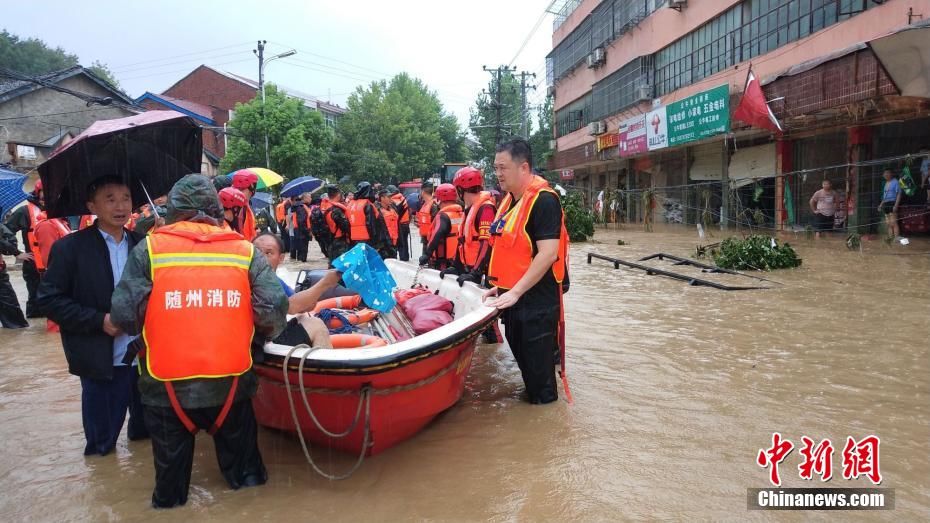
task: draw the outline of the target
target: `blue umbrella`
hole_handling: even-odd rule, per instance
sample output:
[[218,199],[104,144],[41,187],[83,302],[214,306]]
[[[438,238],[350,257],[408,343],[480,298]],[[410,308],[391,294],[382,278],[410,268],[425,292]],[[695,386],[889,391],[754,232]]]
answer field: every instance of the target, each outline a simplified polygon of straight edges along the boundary
[[343,273],[342,281],[347,288],[360,294],[365,304],[383,313],[388,313],[397,305],[393,295],[393,291],[397,284],[378,252],[364,243],[360,243],[339,257],[332,261],[333,268]]
[[262,192],[258,192],[250,199],[250,204],[253,209],[260,209],[272,206],[273,200],[273,196],[269,193]]
[[7,212],[27,198],[27,194],[22,189],[23,184],[27,177],[15,171],[0,169],[0,219]]
[[323,181],[312,176],[304,176],[295,179],[287,183],[281,192],[281,197],[289,197],[298,196],[304,193],[313,192],[323,185]]

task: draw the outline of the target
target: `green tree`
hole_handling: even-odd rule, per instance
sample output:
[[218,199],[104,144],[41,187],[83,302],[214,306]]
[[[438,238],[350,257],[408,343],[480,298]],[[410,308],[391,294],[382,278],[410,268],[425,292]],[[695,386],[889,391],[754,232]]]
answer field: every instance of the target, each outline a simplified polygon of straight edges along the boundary
[[402,72],[388,81],[376,81],[365,87],[358,87],[347,101],[348,110],[337,126],[335,142],[330,164],[333,173],[340,177],[348,174],[355,182],[363,180],[386,183],[394,178],[405,180],[429,174],[444,161],[463,161],[465,156],[464,136],[454,116],[445,112],[437,96],[420,80]]
[[[509,72],[502,72],[499,87],[496,73],[492,77],[485,92],[479,94],[474,105],[470,110],[470,126],[478,144],[476,152],[477,160],[492,166],[498,135],[497,129],[500,122],[500,140],[504,141],[519,134],[522,117],[522,103],[520,85],[520,81]],[[500,120],[498,120],[497,93],[500,88]]]
[[532,134],[528,140],[533,150],[534,161],[534,165],[542,169],[546,169],[546,166],[553,153],[550,147],[550,141],[554,139],[552,122],[553,114],[553,100],[551,96],[547,96],[542,106],[540,106],[537,114],[539,125],[539,129]]
[[[79,64],[79,60],[76,55],[68,53],[61,47],[51,48],[44,41],[34,38],[22,39],[4,29],[0,33],[0,68],[5,68],[27,75],[34,76],[64,69]],[[96,60],[87,69],[108,82],[115,88],[119,89],[120,85],[115,76],[105,63]]]
[[265,84],[266,100],[263,106],[260,93],[249,103],[236,105],[234,118],[229,124],[230,133],[226,155],[221,162],[220,171],[227,172],[246,167],[265,165],[265,132],[268,136],[271,168],[289,180],[304,175],[324,176],[333,137],[331,129],[326,126],[320,113],[307,107],[299,100],[287,97],[272,84]]

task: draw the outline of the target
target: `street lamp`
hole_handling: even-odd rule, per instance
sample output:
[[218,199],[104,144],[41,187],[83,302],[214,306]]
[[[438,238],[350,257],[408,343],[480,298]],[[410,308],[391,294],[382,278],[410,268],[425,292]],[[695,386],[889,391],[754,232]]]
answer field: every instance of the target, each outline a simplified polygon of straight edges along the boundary
[[[262,112],[264,116],[265,94],[264,69],[267,64],[274,60],[295,55],[298,52],[294,49],[272,56],[265,60],[263,54],[265,41],[258,41],[258,49],[254,51],[259,59],[259,83],[262,99]],[[269,140],[266,127],[264,139],[265,143],[266,168],[270,168]]]

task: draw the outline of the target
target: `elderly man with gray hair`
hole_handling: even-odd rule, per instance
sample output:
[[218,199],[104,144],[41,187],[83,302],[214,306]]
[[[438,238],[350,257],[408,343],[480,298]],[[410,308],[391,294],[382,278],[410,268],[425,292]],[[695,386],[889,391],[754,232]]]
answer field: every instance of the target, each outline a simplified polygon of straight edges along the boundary
[[224,215],[214,186],[204,175],[188,175],[177,182],[168,195],[166,223],[133,249],[112,299],[112,320],[123,332],[142,335],[139,387],[145,410],[145,423],[151,435],[156,474],[152,505],[157,508],[167,508],[187,503],[196,431],[204,429],[213,435],[219,467],[231,489],[265,484],[267,476],[257,444],[257,425],[251,402],[257,388],[257,378],[252,369],[252,337],[276,337],[284,328],[289,301],[267,261],[241,234],[220,227]]

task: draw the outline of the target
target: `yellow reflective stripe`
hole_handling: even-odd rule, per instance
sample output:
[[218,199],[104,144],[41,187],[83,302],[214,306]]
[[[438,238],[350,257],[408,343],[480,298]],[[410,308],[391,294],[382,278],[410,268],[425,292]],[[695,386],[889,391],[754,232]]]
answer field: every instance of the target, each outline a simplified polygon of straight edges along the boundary
[[247,270],[249,268],[251,257],[231,254],[215,253],[160,253],[152,256],[151,262],[153,269],[158,268],[184,266],[198,266],[213,267],[220,266],[242,268]]
[[210,253],[206,252],[200,253],[182,252],[176,253],[169,252],[165,253],[159,253],[154,255],[154,258],[225,258],[235,258],[247,261],[250,259],[250,256],[246,256],[227,253]]

